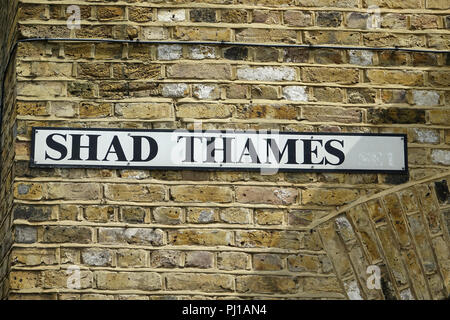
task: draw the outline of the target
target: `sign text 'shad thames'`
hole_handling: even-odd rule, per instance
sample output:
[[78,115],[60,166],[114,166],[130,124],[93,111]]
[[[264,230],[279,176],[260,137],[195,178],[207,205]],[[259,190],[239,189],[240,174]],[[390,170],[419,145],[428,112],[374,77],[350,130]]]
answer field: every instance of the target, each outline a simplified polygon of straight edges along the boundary
[[353,134],[331,133],[285,133],[270,131],[232,131],[141,130],[102,129],[49,128],[33,128],[32,153],[31,165],[38,167],[87,167],[161,169],[220,169],[282,171],[359,171],[382,172],[403,172],[407,171],[406,146],[406,136],[397,134]]

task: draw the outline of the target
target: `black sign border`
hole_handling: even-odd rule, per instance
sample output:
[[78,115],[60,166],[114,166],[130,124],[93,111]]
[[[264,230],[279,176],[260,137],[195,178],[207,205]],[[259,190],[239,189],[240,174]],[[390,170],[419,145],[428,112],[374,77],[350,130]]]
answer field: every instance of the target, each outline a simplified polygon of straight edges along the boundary
[[[131,170],[135,169],[142,170],[173,170],[208,171],[247,171],[251,172],[260,171],[262,168],[255,168],[241,167],[237,168],[221,167],[175,167],[153,166],[119,166],[97,165],[54,165],[36,164],[34,161],[35,135],[37,130],[41,130],[92,131],[118,131],[141,132],[172,132],[181,130],[192,133],[199,132],[224,133],[230,133],[229,130],[202,130],[174,129],[138,129],[116,128],[91,128],[57,127],[32,127],[32,131],[30,157],[30,167],[35,168],[73,168],[123,170]],[[369,136],[392,137],[402,137],[404,146],[404,160],[405,166],[403,170],[379,170],[375,169],[371,170],[363,169],[304,169],[278,168],[276,172],[310,172],[363,173],[401,174],[408,174],[409,170],[408,164],[407,141],[407,134],[387,133],[383,134],[371,133],[349,133],[317,132],[288,132],[276,131],[277,134],[290,135],[312,135],[335,136]],[[232,129],[234,134],[250,134],[261,132],[256,130],[236,130]],[[263,133],[272,133],[274,130],[267,130]]]

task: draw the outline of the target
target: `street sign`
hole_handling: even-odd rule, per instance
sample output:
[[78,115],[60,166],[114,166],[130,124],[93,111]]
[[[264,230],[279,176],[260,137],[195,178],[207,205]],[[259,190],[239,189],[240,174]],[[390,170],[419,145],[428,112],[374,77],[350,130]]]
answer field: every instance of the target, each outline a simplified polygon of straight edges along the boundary
[[102,129],[33,127],[31,154],[31,167],[43,167],[152,169],[227,170],[261,170],[267,172],[290,171],[326,171],[407,173],[407,157],[406,136],[401,134],[318,133],[303,133],[268,131],[238,131],[234,130],[212,131],[162,130]]

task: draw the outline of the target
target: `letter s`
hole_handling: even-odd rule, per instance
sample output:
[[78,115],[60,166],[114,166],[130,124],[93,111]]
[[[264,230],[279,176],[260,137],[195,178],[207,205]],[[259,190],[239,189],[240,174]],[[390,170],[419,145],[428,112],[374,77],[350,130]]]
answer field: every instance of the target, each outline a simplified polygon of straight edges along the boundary
[[325,164],[339,165],[343,163],[345,159],[345,155],[343,151],[336,148],[331,145],[332,142],[336,142],[340,144],[343,148],[344,146],[344,141],[342,140],[330,140],[326,142],[325,147],[326,152],[338,158],[339,162],[337,163],[331,163],[326,157],[325,160]]
[[56,151],[60,153],[60,157],[58,158],[54,158],[50,156],[49,156],[47,152],[45,154],[45,160],[49,159],[57,161],[64,159],[67,155],[67,148],[62,144],[57,142],[52,138],[55,136],[60,136],[64,138],[65,141],[66,139],[66,135],[58,134],[55,133],[50,135],[46,138],[46,142],[47,146]]

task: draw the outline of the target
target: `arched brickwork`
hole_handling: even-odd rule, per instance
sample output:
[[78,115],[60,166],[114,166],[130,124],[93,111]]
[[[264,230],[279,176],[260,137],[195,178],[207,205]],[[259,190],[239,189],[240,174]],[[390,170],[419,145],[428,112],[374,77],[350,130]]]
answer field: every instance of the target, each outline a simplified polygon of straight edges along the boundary
[[[449,239],[450,221],[450,200],[448,184],[450,172],[439,176],[416,182],[404,184],[358,201],[326,217],[313,229],[318,231],[323,242],[325,251],[331,259],[338,278],[350,298],[377,299],[446,299],[450,294],[450,243]],[[371,265],[377,265],[381,271],[381,290],[369,289],[367,285],[368,274],[367,267]]]

